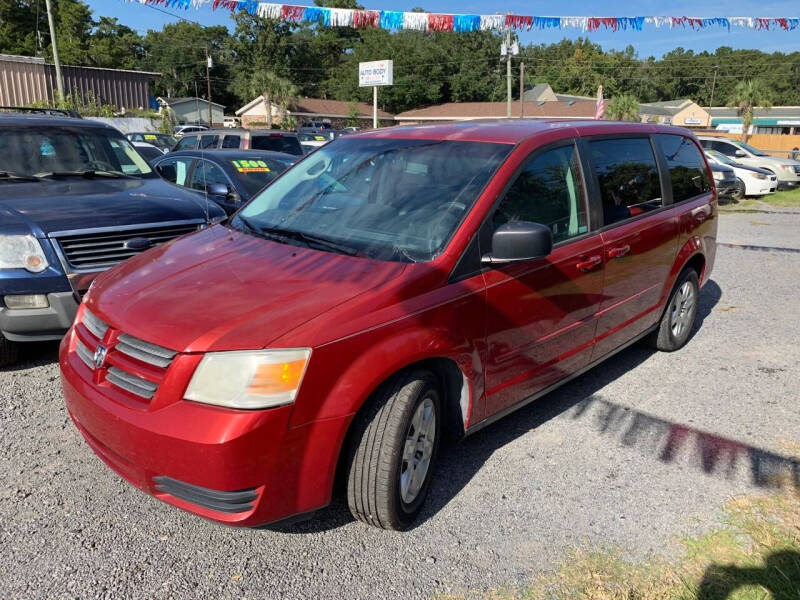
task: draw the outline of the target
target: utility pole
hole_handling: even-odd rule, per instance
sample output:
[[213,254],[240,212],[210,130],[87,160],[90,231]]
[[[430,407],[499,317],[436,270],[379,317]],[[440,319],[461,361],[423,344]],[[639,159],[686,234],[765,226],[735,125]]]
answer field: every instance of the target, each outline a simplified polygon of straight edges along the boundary
[[51,0],[46,0],[46,4],[53,56],[54,63],[56,71],[56,77],[57,89],[62,100],[65,96],[64,84],[58,52],[56,34],[52,11]]
[[711,107],[713,107],[713,101],[715,86],[716,77],[717,75],[718,65],[714,65],[714,73],[712,81],[712,87],[709,105]]
[[520,62],[520,118],[524,118],[524,62]]
[[212,65],[212,60],[208,52],[208,43],[205,44],[206,68],[207,90],[208,114],[208,119],[209,127],[213,129],[212,108],[211,97],[210,74],[210,69]]
[[506,60],[507,94],[507,117],[510,118],[512,111],[512,71],[511,64],[512,56],[519,54],[519,47],[516,40],[512,41],[511,29],[507,30],[505,39],[501,45],[501,61]]

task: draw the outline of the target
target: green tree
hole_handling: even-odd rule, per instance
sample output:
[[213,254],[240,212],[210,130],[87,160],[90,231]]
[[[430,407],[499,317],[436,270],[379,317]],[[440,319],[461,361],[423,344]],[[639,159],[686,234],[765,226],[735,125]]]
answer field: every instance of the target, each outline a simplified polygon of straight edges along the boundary
[[630,121],[639,122],[639,111],[640,103],[632,94],[617,94],[609,101],[606,113],[608,117],[612,120]]
[[772,94],[768,87],[759,79],[741,81],[737,83],[728,99],[728,106],[736,108],[738,115],[742,118],[743,126],[743,139],[746,143],[750,135],[749,131],[754,119],[754,109],[757,107],[768,109],[772,107]]
[[360,127],[360,112],[357,100],[348,102],[348,117],[346,123],[347,127]]
[[107,68],[134,69],[144,56],[143,41],[137,32],[130,28],[119,23],[117,19],[103,16],[96,22],[88,43],[88,53],[84,60],[93,66]]
[[249,75],[248,79],[240,83],[245,87],[242,91],[247,93],[250,97],[255,96],[261,96],[264,102],[266,114],[266,122],[269,127],[273,126],[272,107],[273,103],[279,105],[284,119],[287,108],[299,98],[299,92],[296,86],[286,79],[273,72],[265,70],[256,70]]

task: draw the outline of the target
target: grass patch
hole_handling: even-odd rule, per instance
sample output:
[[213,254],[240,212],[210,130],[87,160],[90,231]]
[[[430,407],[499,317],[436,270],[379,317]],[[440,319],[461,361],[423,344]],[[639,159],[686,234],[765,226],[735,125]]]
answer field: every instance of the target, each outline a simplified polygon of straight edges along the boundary
[[644,564],[628,562],[617,551],[575,552],[558,571],[543,576],[530,586],[516,590],[505,588],[490,591],[485,597],[494,600],[733,600],[800,600],[800,496],[793,490],[780,495],[761,497],[741,497],[733,500],[725,509],[724,526],[706,535],[683,540],[686,551],[676,563],[656,559]]
[[800,208],[800,188],[796,188],[791,190],[777,192],[773,194],[757,198],[746,198],[738,202],[725,204],[720,206],[720,210],[733,212],[741,210],[756,210],[763,207],[764,204],[774,207],[787,207]]

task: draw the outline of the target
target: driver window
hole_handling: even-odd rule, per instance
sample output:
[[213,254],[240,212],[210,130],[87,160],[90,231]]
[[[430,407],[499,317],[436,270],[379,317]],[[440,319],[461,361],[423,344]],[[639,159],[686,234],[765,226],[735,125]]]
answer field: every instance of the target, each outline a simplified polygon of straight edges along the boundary
[[228,185],[229,181],[220,167],[206,160],[201,160],[193,171],[191,178],[190,187],[197,190],[205,191],[209,185],[217,183]]
[[549,226],[552,230],[554,244],[588,232],[585,196],[581,180],[578,157],[573,144],[540,153],[529,160],[508,191],[493,216],[494,229],[509,221],[529,221]]

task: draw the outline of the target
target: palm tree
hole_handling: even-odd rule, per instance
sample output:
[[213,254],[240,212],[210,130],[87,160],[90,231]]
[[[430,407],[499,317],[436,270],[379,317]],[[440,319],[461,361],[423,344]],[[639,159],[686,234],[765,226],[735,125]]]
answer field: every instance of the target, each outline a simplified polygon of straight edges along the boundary
[[632,94],[617,94],[609,102],[607,110],[608,117],[612,120],[630,121],[639,122],[639,113],[640,103]]
[[737,83],[731,95],[728,100],[728,106],[737,110],[737,114],[742,118],[743,126],[743,140],[746,144],[750,134],[749,131],[754,119],[754,109],[757,107],[768,109],[772,108],[772,103],[771,99],[772,95],[771,91],[762,80],[756,79],[751,80],[744,80]]
[[271,71],[263,70],[255,70],[245,83],[249,95],[259,95],[263,98],[266,114],[266,121],[269,127],[272,128],[272,104],[278,104],[284,116],[289,106],[299,99],[299,92],[296,86],[286,79]]

